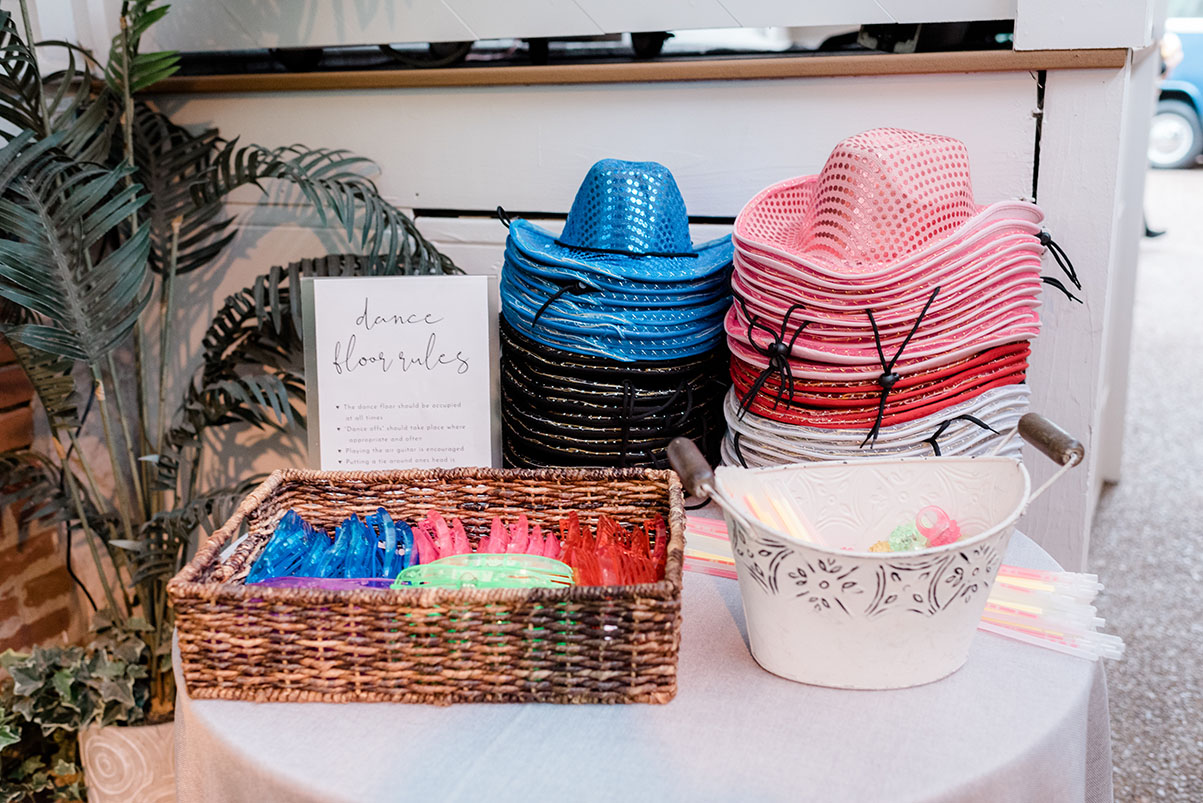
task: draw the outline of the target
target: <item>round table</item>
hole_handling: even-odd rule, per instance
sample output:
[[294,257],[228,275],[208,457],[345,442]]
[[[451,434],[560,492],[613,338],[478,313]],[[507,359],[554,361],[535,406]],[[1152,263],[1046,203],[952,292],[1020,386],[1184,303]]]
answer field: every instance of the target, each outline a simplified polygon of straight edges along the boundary
[[[761,670],[748,651],[737,583],[731,580],[689,573],[685,576],[678,696],[668,705],[467,704],[444,707],[399,704],[260,703],[189,699],[177,673],[176,766],[179,801],[188,801],[565,800],[633,800],[948,801],[1111,801],[1111,761],[1106,689],[1101,665],[979,632],[966,665],[947,679],[916,688],[881,692],[833,690],[790,682]],[[1056,568],[1051,558],[1026,537],[1015,534],[1005,562],[1037,568]]]

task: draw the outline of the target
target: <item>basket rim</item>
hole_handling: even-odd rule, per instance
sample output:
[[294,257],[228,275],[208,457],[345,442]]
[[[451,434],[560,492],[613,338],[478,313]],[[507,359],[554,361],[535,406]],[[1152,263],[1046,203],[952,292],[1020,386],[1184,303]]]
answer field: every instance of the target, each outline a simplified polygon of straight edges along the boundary
[[[400,607],[527,602],[558,602],[630,598],[675,599],[681,595],[685,539],[684,493],[679,478],[673,470],[637,468],[585,468],[507,469],[469,468],[406,469],[378,471],[327,471],[294,468],[278,469],[251,491],[225,523],[200,545],[190,561],[168,582],[167,591],[174,605],[199,600],[238,602],[255,599],[267,602],[310,604],[395,604]],[[248,586],[240,582],[205,582],[196,579],[219,555],[239,530],[244,519],[284,484],[309,480],[332,481],[400,481],[476,478],[486,482],[492,478],[575,481],[639,479],[667,481],[668,508],[666,523],[669,538],[664,578],[654,583],[618,586],[571,586],[559,588],[493,589],[457,589],[431,588],[334,590],[313,588],[281,588]]]

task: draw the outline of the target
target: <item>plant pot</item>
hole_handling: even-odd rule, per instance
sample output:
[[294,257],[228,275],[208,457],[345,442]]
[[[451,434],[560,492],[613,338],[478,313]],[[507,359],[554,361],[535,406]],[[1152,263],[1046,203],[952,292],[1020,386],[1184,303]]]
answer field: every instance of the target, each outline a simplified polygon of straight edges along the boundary
[[80,732],[79,737],[81,759],[89,803],[173,803],[176,799],[174,772],[174,752],[173,721],[155,725],[90,727]]

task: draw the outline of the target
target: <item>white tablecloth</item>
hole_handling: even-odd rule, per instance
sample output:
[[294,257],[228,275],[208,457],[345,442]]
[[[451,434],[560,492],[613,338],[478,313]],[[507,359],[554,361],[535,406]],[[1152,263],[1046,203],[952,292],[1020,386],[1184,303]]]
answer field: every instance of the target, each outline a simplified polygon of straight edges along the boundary
[[[737,585],[734,581],[686,573],[678,696],[668,705],[575,706],[474,704],[445,707],[393,704],[258,703],[190,700],[181,684],[176,713],[176,767],[179,801],[378,801],[705,800],[876,801],[1091,801],[1111,801],[1110,739],[1105,681],[1101,665],[978,632],[967,665],[949,678],[918,688],[883,692],[841,691],[796,684],[762,671],[748,652]],[[1056,564],[1027,538],[1016,533],[1005,562],[1048,569]]]

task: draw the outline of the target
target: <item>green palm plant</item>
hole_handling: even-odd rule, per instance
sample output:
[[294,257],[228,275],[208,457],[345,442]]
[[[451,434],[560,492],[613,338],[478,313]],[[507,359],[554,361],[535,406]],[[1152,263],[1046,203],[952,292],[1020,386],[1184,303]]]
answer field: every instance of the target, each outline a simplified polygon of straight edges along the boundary
[[[0,275],[0,326],[36,390],[50,433],[49,453],[28,450],[0,453],[0,504],[17,503],[22,522],[58,523],[67,533],[82,532],[103,587],[106,617],[146,641],[151,716],[169,713],[174,695],[169,664],[171,620],[164,586],[184,563],[197,534],[217,528],[247,487],[202,488],[201,465],[214,430],[233,425],[280,429],[303,423],[298,282],[302,276],[458,272],[454,264],[423,238],[409,218],[382,198],[367,173],[373,164],[348,152],[295,145],[271,149],[227,140],[213,130],[194,132],[177,125],[137,94],[177,70],[174,52],[142,53],[140,39],[168,10],[151,0],[130,0],[122,5],[121,29],[103,65],[84,49],[62,42],[39,43],[6,12],[0,12]],[[182,312],[176,295],[178,276],[211,267],[234,236],[223,200],[240,186],[293,185],[323,221],[339,225],[356,251],[272,267],[249,288],[228,298],[203,338],[201,365],[175,401],[167,398],[169,359],[177,350]],[[108,465],[95,465],[79,445],[81,429],[91,415],[101,419]],[[65,52],[65,68],[43,76],[36,55],[42,47]],[[115,353],[132,352],[136,380],[122,384]]]

